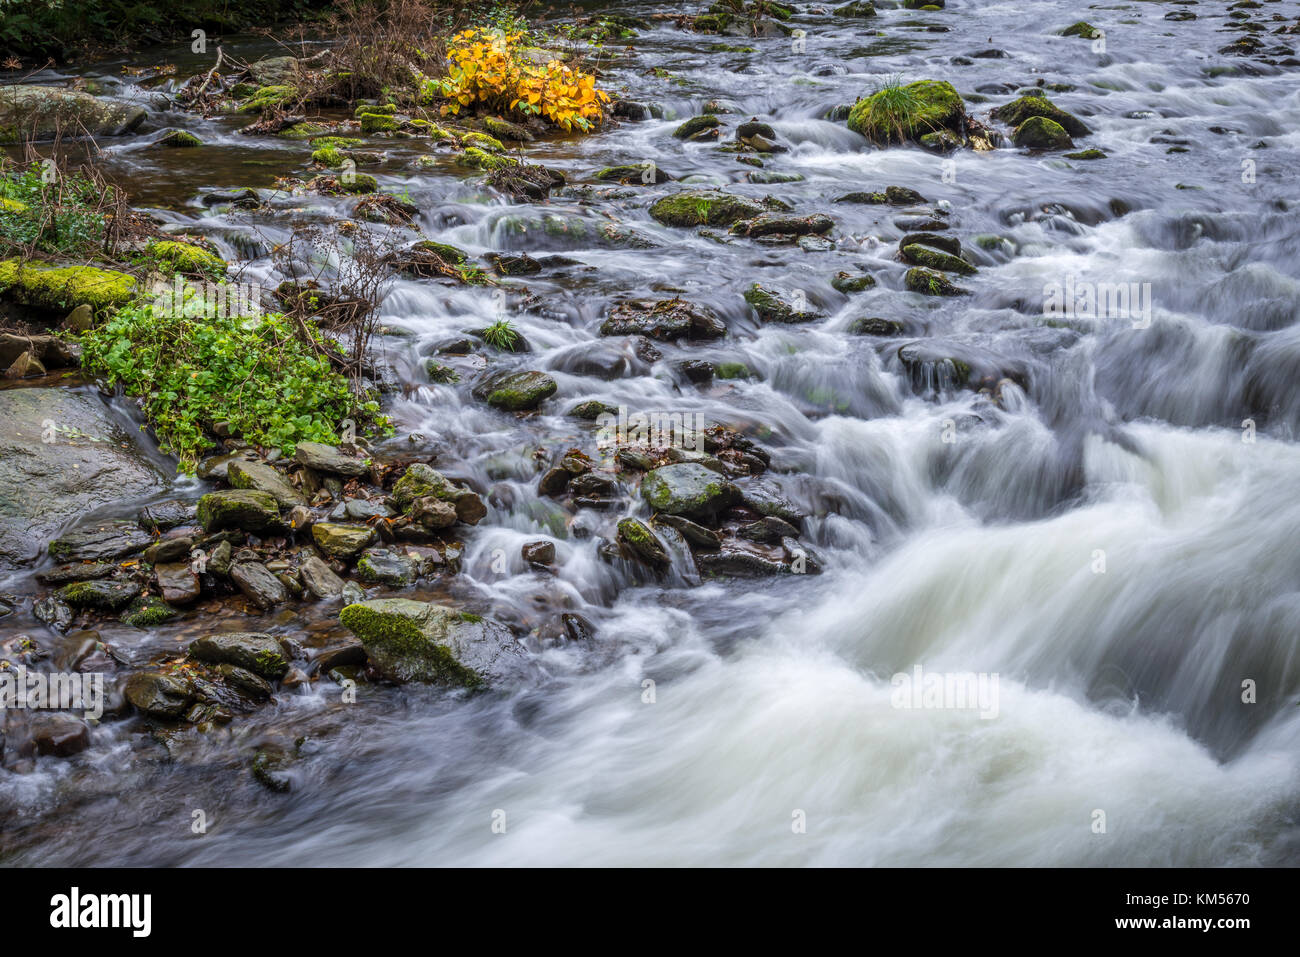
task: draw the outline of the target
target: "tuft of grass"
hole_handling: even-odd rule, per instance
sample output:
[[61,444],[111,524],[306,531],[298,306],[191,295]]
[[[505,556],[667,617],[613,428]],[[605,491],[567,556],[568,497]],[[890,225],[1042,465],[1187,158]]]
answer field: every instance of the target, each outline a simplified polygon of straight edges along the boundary
[[487,327],[482,334],[482,339],[496,350],[514,352],[520,337],[509,319],[501,319]]
[[887,131],[887,139],[904,142],[920,128],[931,129],[931,125],[925,122],[921,116],[926,104],[912,89],[904,85],[899,74],[888,78],[872,96],[867,114],[870,129]]

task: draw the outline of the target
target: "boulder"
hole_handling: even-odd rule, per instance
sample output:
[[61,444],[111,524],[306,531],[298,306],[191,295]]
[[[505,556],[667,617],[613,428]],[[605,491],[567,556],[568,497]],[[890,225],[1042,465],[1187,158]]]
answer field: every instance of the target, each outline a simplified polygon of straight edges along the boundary
[[286,508],[307,504],[306,499],[300,492],[288,483],[280,473],[264,462],[256,461],[234,460],[227,466],[227,480],[234,489],[250,489],[271,495],[281,507]]
[[269,634],[237,632],[212,635],[197,639],[191,643],[188,650],[191,657],[212,664],[230,664],[267,678],[276,679],[285,674],[289,666],[288,661],[279,642]]
[[146,117],[146,111],[138,105],[130,105],[97,98],[89,94],[46,86],[15,84],[0,88],[0,145],[19,145],[25,140],[48,141],[60,138],[119,136],[134,131]]
[[[70,522],[106,504],[145,497],[160,490],[167,481],[97,396],[59,388],[16,388],[0,391],[0,507],[0,570],[33,561],[44,543]],[[135,543],[133,534],[125,533],[131,540],[131,550],[142,550],[150,541]]]
[[266,492],[251,490],[229,490],[205,494],[198,501],[197,520],[206,532],[213,532],[228,529],[238,529],[250,532],[264,532],[270,530],[277,530],[282,527],[278,503],[274,497]]
[[699,519],[710,517],[733,503],[737,497],[736,487],[717,473],[697,463],[683,463],[665,466],[647,473],[641,485],[641,493],[644,500],[657,511]]
[[445,606],[406,599],[394,598],[361,602],[346,606],[340,613],[340,622],[360,639],[370,659],[381,673],[392,680],[447,683],[474,688],[498,682],[516,668],[523,657],[523,649],[507,628],[500,623]]

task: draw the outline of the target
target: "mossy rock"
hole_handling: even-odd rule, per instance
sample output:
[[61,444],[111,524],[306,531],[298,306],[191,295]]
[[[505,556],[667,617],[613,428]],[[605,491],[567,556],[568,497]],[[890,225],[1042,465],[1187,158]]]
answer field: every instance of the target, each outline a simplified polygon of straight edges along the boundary
[[137,628],[145,628],[161,624],[174,618],[179,614],[178,610],[159,597],[151,596],[140,596],[133,600],[121,617],[122,623]]
[[230,664],[269,679],[278,679],[288,671],[289,663],[278,641],[269,634],[259,633],[233,632],[201,637],[192,642],[187,650],[191,658],[211,664]]
[[1066,37],[1080,37],[1086,39],[1094,39],[1101,36],[1101,30],[1084,21],[1079,21],[1060,31],[1060,35]]
[[932,296],[954,296],[962,294],[964,291],[950,282],[943,274],[934,270],[922,267],[916,267],[908,270],[905,276],[905,286],[909,291]]
[[520,371],[492,377],[476,391],[490,405],[501,410],[514,412],[529,411],[536,408],[546,399],[554,395],[558,388],[556,381],[545,373],[534,371]]
[[174,271],[197,276],[225,276],[228,264],[220,257],[194,244],[172,241],[151,241],[146,248],[146,253],[162,265]]
[[258,88],[252,96],[239,107],[239,112],[269,112],[284,107],[299,97],[299,89],[292,85],[272,85]]
[[654,567],[666,567],[671,563],[667,550],[651,528],[639,519],[633,518],[624,518],[617,523],[617,540],[629,551],[638,558]]
[[868,274],[853,275],[846,272],[841,272],[831,279],[831,286],[838,291],[847,295],[862,292],[877,285],[875,278]]
[[505,147],[501,141],[490,135],[478,132],[467,132],[461,136],[461,142],[466,146],[497,154],[505,153]]
[[1088,161],[1104,159],[1109,157],[1102,150],[1094,148],[1084,150],[1065,154],[1066,159],[1081,161]]
[[305,184],[308,190],[328,195],[358,195],[378,192],[378,182],[374,176],[361,173],[346,173],[342,175],[323,175],[315,177]]
[[278,138],[294,140],[311,140],[319,137],[328,132],[329,127],[321,124],[310,122],[301,122],[281,130],[275,134]]
[[81,582],[75,582],[62,586],[56,593],[60,600],[75,608],[89,608],[101,611],[109,611],[118,609],[128,604],[141,593],[141,585],[127,581],[92,580]]
[[533,134],[525,128],[519,125],[494,116],[487,116],[482,119],[483,125],[489,133],[501,140],[510,140],[516,142],[528,142],[534,139]]
[[1033,149],[1054,150],[1067,149],[1074,146],[1070,136],[1062,126],[1054,121],[1042,116],[1033,116],[1017,127],[1013,135],[1013,142],[1019,147]]
[[747,365],[740,362],[729,361],[718,363],[714,368],[715,377],[721,380],[746,380],[754,377],[753,373]]
[[834,9],[835,14],[842,17],[861,18],[876,17],[877,13],[875,6],[870,0],[852,0],[852,1]]
[[155,146],[163,148],[193,148],[202,146],[203,142],[199,137],[185,130],[175,129],[167,132],[155,142]]
[[656,511],[693,518],[708,518],[734,503],[738,497],[738,490],[722,476],[697,463],[682,463],[662,467],[647,473],[641,484],[641,497]]
[[317,522],[312,525],[312,539],[323,552],[333,557],[348,561],[355,559],[362,551],[374,543],[376,536],[374,529],[368,526],[329,522]]
[[1024,96],[995,109],[991,113],[993,118],[1014,127],[1018,127],[1032,117],[1043,117],[1056,123],[1072,136],[1085,136],[1091,133],[1090,128],[1075,116],[1059,108],[1044,96]]
[[0,261],[0,295],[22,304],[52,310],[65,310],[83,303],[88,304],[96,311],[129,303],[138,293],[138,284],[135,277],[123,272],[86,266],[49,267],[23,263],[19,260]]
[[229,529],[238,529],[251,532],[265,532],[282,528],[278,503],[271,494],[255,490],[225,490],[205,494],[199,499],[197,510],[197,520],[206,532],[214,532]]
[[366,114],[381,116],[391,116],[395,114],[397,109],[396,104],[366,104],[358,105],[354,111],[354,117],[359,119]]
[[672,135],[679,139],[689,139],[701,133],[718,127],[721,123],[716,116],[709,114],[705,114],[687,119],[675,129]]
[[311,155],[312,162],[328,168],[337,168],[343,166],[346,158],[338,148],[326,146],[314,150]]
[[909,244],[902,249],[902,254],[905,261],[914,265],[971,276],[977,272],[976,267],[955,255],[945,251],[918,244]]
[[664,183],[674,178],[656,165],[646,164],[624,164],[601,169],[594,174],[594,178],[601,181],[614,181],[625,184],[647,185]]
[[739,221],[759,216],[765,211],[763,206],[753,200],[716,190],[687,190],[661,199],[651,206],[649,212],[653,218],[664,225],[681,227],[702,226],[729,226]]
[[455,156],[455,163],[460,166],[479,169],[488,172],[502,171],[518,165],[519,161],[511,157],[490,153],[480,148],[471,146]]
[[763,322],[789,324],[809,322],[824,318],[824,314],[787,302],[779,293],[771,291],[759,283],[753,283],[742,296]]
[[339,621],[360,640],[369,658],[381,674],[393,681],[444,683],[475,689],[491,684],[509,674],[522,656],[522,649],[509,631],[500,623],[445,606],[399,598],[391,598],[354,603],[341,609]]
[[413,463],[394,486],[391,493],[394,504],[403,511],[416,499],[431,496],[444,501],[454,501],[458,487],[430,465],[423,463]]
[[393,116],[375,113],[364,113],[359,118],[362,135],[372,135],[378,133],[397,131],[400,125]]
[[851,108],[847,122],[848,128],[878,143],[898,142],[900,126],[905,139],[916,139],[925,134],[943,129],[959,132],[965,113],[964,103],[954,87],[946,81],[922,80],[905,85],[901,89],[912,99],[912,104],[895,124],[886,105],[889,101],[890,91],[881,91],[859,100]]

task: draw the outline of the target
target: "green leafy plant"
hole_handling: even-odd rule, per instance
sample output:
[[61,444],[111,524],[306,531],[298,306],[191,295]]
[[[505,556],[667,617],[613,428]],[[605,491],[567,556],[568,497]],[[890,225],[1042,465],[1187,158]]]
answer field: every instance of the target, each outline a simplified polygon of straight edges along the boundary
[[42,252],[57,255],[92,255],[104,245],[107,230],[104,205],[113,201],[113,187],[96,181],[84,172],[62,172],[50,177],[43,163],[35,163],[25,166],[4,162],[0,166],[0,251],[5,254]]
[[501,319],[486,328],[482,333],[483,340],[499,351],[514,351],[520,338],[509,319]]
[[[200,455],[214,444],[210,437],[218,423],[250,443],[291,454],[299,441],[338,442],[338,425],[347,418],[380,431],[389,425],[372,396],[355,394],[346,377],[336,371],[318,349],[319,335],[311,325],[293,321],[277,313],[246,316],[206,316],[202,296],[188,295],[183,309],[156,309],[150,304],[135,304],[119,310],[104,324],[80,337],[85,370],[139,398],[163,449],[177,456],[181,471],[191,472]],[[302,329],[306,328],[318,341],[304,342]]]

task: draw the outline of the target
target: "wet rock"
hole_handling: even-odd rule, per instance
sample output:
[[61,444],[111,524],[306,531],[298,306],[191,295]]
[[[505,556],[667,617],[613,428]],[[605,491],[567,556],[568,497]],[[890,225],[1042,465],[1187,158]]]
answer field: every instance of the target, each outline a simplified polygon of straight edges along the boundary
[[353,521],[364,522],[377,517],[389,518],[395,515],[392,509],[381,503],[359,498],[354,498],[338,504],[329,514],[329,519],[336,522],[347,521]]
[[581,616],[573,613],[566,613],[561,616],[568,640],[573,641],[589,641],[595,638],[596,629],[588,620]]
[[789,572],[789,566],[783,561],[741,543],[725,543],[718,551],[701,553],[695,556],[701,572],[712,576],[729,577],[759,577],[783,574]]
[[529,411],[537,408],[543,401],[556,393],[558,386],[552,377],[544,373],[530,370],[494,375],[490,376],[474,389],[475,395],[495,408],[513,412]]
[[368,548],[357,561],[356,574],[362,581],[372,584],[384,584],[395,587],[402,587],[412,584],[418,576],[418,567],[415,561],[400,553],[381,548]]
[[754,282],[744,294],[744,298],[763,322],[781,323],[788,324],[809,322],[824,318],[824,314],[809,308],[806,297],[799,293],[791,295],[781,290]]
[[692,546],[708,550],[720,547],[722,542],[721,536],[715,531],[707,528],[681,516],[661,512],[654,517],[653,524],[657,526],[661,525],[676,530]]
[[[14,388],[0,391],[0,507],[0,569],[27,563],[38,557],[40,546],[71,521],[109,503],[145,497],[163,488],[166,480],[135,444],[134,437],[125,432],[100,399],[93,395],[61,388]],[[122,557],[118,554],[99,554],[103,559]],[[57,427],[51,436],[47,426],[51,421]],[[77,556],[63,557],[53,555],[60,562]]]
[[321,559],[315,556],[309,556],[299,568],[299,578],[306,591],[319,600],[327,600],[337,598],[342,594],[345,582]]
[[207,571],[222,577],[228,576],[233,558],[233,545],[228,541],[220,541],[213,549],[206,562]]
[[954,296],[962,294],[966,291],[952,284],[943,274],[932,269],[917,267],[907,271],[904,280],[905,287],[910,291],[925,295],[938,296]]
[[832,287],[838,291],[847,295],[864,291],[875,286],[876,282],[875,278],[868,274],[854,275],[842,270],[831,281]]
[[180,613],[166,601],[154,595],[141,595],[133,600],[121,616],[122,623],[137,628],[147,628],[161,624],[176,617]]
[[886,319],[879,317],[863,317],[852,320],[847,331],[854,335],[893,336],[902,334],[905,326],[900,321]]
[[739,499],[750,510],[764,516],[774,516],[798,527],[806,516],[803,511],[782,493],[780,489],[769,481],[757,480],[738,481]]
[[589,400],[580,403],[568,411],[568,415],[587,421],[594,421],[604,414],[617,415],[617,408],[598,400]]
[[261,562],[240,561],[232,564],[229,573],[231,579],[243,594],[258,607],[264,609],[271,608],[288,600],[290,596],[284,583]]
[[405,599],[395,598],[361,602],[347,606],[340,612],[340,622],[360,639],[369,657],[381,674],[395,681],[443,682],[474,688],[502,680],[522,660],[523,650],[509,630],[500,623],[444,606]]
[[87,608],[103,611],[111,611],[124,607],[141,592],[141,586],[135,582],[121,581],[93,580],[94,581],[76,582],[62,586],[57,593],[59,599],[74,608]]
[[169,534],[160,539],[144,551],[142,558],[145,563],[154,565],[182,561],[188,557],[195,540],[195,535],[182,532],[178,534]]
[[667,550],[650,527],[638,519],[626,518],[619,521],[617,528],[617,541],[636,557],[647,564],[657,567],[666,567],[670,562]]
[[522,546],[521,556],[526,563],[535,568],[547,568],[555,562],[556,551],[554,543],[549,541],[528,542]]
[[834,221],[823,213],[804,217],[775,214],[766,214],[733,225],[729,232],[750,237],[770,236],[774,235],[791,236],[817,235],[829,232],[834,226]]
[[650,185],[664,183],[675,178],[661,169],[653,162],[615,166],[603,168],[594,174],[595,178],[602,181],[613,181],[626,185]]
[[369,463],[364,459],[326,444],[311,442],[301,442],[295,448],[294,461],[320,472],[348,477],[357,477],[366,475],[370,469]]
[[362,643],[353,639],[348,639],[339,644],[335,644],[319,651],[312,660],[312,664],[315,671],[322,674],[327,674],[337,668],[350,666],[355,667],[365,666],[367,658],[366,652]]
[[36,573],[36,580],[42,584],[50,586],[106,578],[116,570],[116,565],[98,562],[82,562],[61,565]]
[[740,527],[736,532],[740,537],[757,543],[772,544],[780,542],[785,537],[797,538],[800,531],[788,522],[775,515],[769,515],[758,521]]
[[971,275],[977,272],[977,268],[956,255],[918,243],[913,243],[902,247],[900,256],[905,262],[930,269],[954,272],[964,275]]
[[263,633],[236,632],[218,634],[202,637],[192,641],[187,651],[194,659],[212,664],[227,664],[236,666],[267,678],[278,679],[288,670],[289,663],[280,644],[273,636]]
[[735,486],[704,466],[693,463],[667,465],[646,474],[641,486],[642,497],[656,511],[698,519],[710,517],[730,505],[738,495]]
[[287,508],[307,504],[306,499],[298,490],[294,488],[273,468],[265,463],[236,460],[229,464],[227,472],[227,480],[234,489],[249,489],[266,493],[272,496],[282,508]]
[[58,561],[98,561],[124,558],[142,551],[153,542],[153,537],[130,521],[115,520],[77,528],[50,542],[47,548],[50,557]]
[[716,129],[721,123],[715,115],[705,114],[688,119],[674,130],[673,135],[676,139],[691,140],[717,136]]
[[224,683],[241,698],[246,699],[247,704],[255,704],[265,702],[273,696],[274,688],[266,679],[251,671],[231,664],[220,664],[217,670]]
[[1016,128],[1013,135],[1013,141],[1015,145],[1023,148],[1049,150],[1060,150],[1073,148],[1073,142],[1064,128],[1053,120],[1039,116],[1032,116]]
[[1032,117],[1042,117],[1052,121],[1072,136],[1086,136],[1091,132],[1090,128],[1076,117],[1053,104],[1047,97],[1039,95],[1032,95],[1021,97],[992,111],[992,117],[1013,127],[1019,127]]
[[132,673],[125,684],[125,696],[131,705],[148,715],[168,719],[176,719],[184,715],[193,699],[188,682],[174,676],[154,671]]
[[746,198],[716,190],[705,189],[684,191],[661,199],[651,206],[649,215],[664,225],[681,227],[704,226],[718,227],[731,225],[741,220],[750,219],[765,213],[764,206]]
[[346,561],[351,561],[375,541],[375,532],[369,526],[319,522],[312,526],[313,539],[319,548],[328,555]]
[[55,595],[33,601],[33,616],[49,627],[60,632],[66,632],[75,617],[75,613],[69,605]]
[[[425,463],[414,463],[392,488],[392,500],[397,507],[404,510],[412,507],[416,499],[430,497],[450,504],[455,508],[457,520],[472,525],[477,524],[486,514],[486,506],[479,495],[467,487],[453,482]],[[429,519],[434,520],[431,512]]]
[[680,299],[654,301],[642,300],[625,302],[615,305],[601,327],[601,334],[606,336],[639,335],[668,342],[683,337],[702,340],[722,338],[728,333],[725,323],[710,310],[686,302]]
[[238,529],[250,532],[263,532],[280,529],[282,525],[278,503],[273,496],[265,492],[250,490],[228,490],[205,494],[198,500],[197,519],[205,531],[212,532],[228,529]]
[[138,105],[121,103],[97,98],[88,94],[47,86],[17,84],[4,87],[0,100],[0,145],[19,145],[26,140],[43,141],[80,136],[101,137],[122,136],[136,129],[145,119],[146,111]]
[[82,720],[67,714],[38,714],[32,719],[31,728],[32,743],[37,754],[45,756],[68,757],[87,749],[90,743],[89,728]]
[[411,504],[409,513],[412,521],[431,531],[437,531],[454,525],[459,518],[454,504],[432,496],[425,496],[414,500]]
[[920,80],[901,87],[913,103],[906,121],[899,125],[893,118],[895,113],[884,104],[889,91],[880,91],[856,102],[850,112],[847,123],[849,128],[875,142],[885,144],[917,139],[923,134],[940,129],[947,129],[958,134],[964,134],[965,109],[961,97],[949,82],[933,80]]

